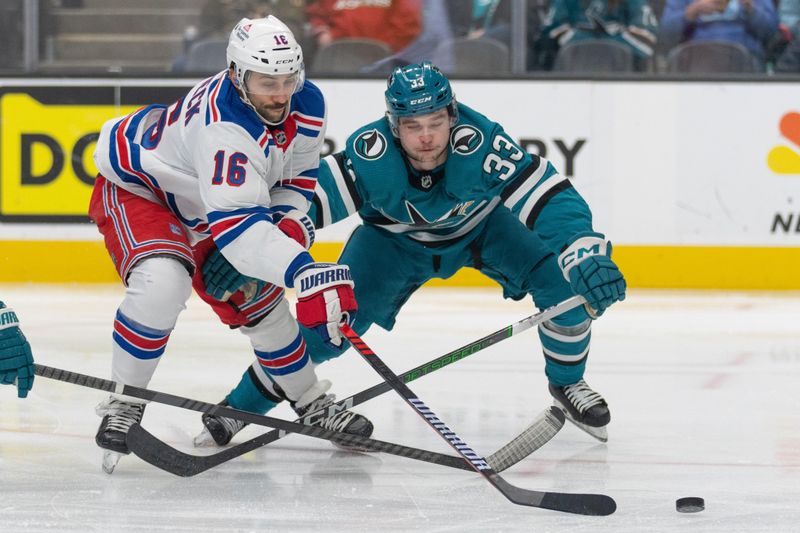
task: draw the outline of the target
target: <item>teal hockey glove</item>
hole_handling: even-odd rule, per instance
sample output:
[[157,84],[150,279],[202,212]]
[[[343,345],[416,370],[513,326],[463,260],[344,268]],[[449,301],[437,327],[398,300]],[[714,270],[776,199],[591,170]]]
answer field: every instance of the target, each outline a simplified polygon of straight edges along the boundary
[[[216,247],[208,256],[202,268],[203,280],[207,293],[217,300],[227,301],[230,296],[238,290],[243,290],[246,302],[259,294],[267,282],[239,273]],[[275,212],[276,226],[286,235],[296,241],[308,250],[314,242],[315,231],[313,223],[307,215],[296,209],[292,209],[286,213]]]
[[611,259],[612,245],[607,241],[602,233],[586,232],[579,235],[558,257],[559,264],[565,277],[569,282],[574,293],[583,296],[594,311],[596,316],[602,315],[606,309],[614,303],[625,299],[626,294],[626,282],[618,267]]
[[215,299],[226,302],[230,296],[239,290],[245,292],[245,300],[248,301],[257,295],[266,284],[264,281],[241,274],[224,256],[218,249],[214,248],[212,252],[208,255],[202,267],[203,282],[207,293]]
[[32,387],[34,378],[34,363],[30,346],[20,328],[16,314],[12,309],[6,307],[4,303],[0,300],[0,384],[12,384],[16,381],[19,398],[25,398]]

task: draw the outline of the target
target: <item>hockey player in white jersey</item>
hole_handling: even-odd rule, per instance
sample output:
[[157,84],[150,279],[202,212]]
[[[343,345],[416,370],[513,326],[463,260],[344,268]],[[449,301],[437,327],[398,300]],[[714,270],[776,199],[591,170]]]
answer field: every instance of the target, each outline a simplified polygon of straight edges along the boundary
[[[151,105],[104,124],[94,152],[98,173],[88,213],[97,226],[127,291],[114,319],[112,377],[117,382],[145,388],[151,378],[193,286],[224,322],[248,336],[256,357],[246,373],[253,388],[224,399],[226,405],[251,404],[256,395],[259,410],[266,411],[286,398],[300,415],[331,403],[330,382],[317,378],[297,323],[284,297],[284,288],[297,288],[297,321],[317,331],[326,343],[341,344],[337,326],[342,320],[352,323],[357,308],[348,266],[315,262],[307,250],[314,240],[314,227],[305,213],[313,196],[326,123],[325,101],[317,86],[305,80],[302,51],[289,29],[275,17],[241,20],[232,31],[227,50],[228,69],[201,82],[171,106]],[[112,395],[96,409],[103,418],[95,438],[98,445],[106,450],[102,467],[110,473],[127,449],[125,438],[130,425],[141,420],[146,406],[137,399]],[[201,273],[207,255],[216,248],[240,273],[263,281],[231,294],[207,294]],[[239,421],[204,416],[205,429],[195,442],[225,444],[242,425]],[[364,417],[345,410],[317,424],[368,437],[373,425]]]

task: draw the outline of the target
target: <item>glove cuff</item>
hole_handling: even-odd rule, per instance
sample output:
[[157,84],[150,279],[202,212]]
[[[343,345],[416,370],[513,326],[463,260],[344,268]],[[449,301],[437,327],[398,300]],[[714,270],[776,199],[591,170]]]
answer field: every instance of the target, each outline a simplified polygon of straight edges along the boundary
[[308,250],[313,245],[315,238],[315,230],[314,225],[310,218],[304,213],[296,209],[293,209],[285,214],[277,224],[277,227],[285,234],[296,241],[302,246]]
[[601,255],[610,256],[611,252],[611,243],[605,239],[604,235],[600,233],[589,232],[579,234],[576,238],[570,245],[566,247],[558,257],[558,263],[566,280],[569,281],[569,271],[588,257]]
[[294,277],[294,285],[298,299],[301,299],[326,290],[345,285],[352,287],[354,286],[349,268],[345,265],[341,265],[333,263],[312,263],[301,268]]
[[3,307],[0,311],[0,330],[2,330],[19,326],[19,322],[16,314],[12,308],[7,307]]

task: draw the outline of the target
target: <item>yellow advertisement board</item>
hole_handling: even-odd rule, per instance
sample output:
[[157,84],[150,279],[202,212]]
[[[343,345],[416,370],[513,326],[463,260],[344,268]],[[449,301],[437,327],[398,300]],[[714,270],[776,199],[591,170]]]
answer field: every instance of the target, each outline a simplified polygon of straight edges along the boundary
[[0,213],[5,217],[47,218],[56,217],[85,217],[96,171],[92,155],[100,128],[107,119],[129,113],[138,106],[94,105],[59,105],[45,104],[25,93],[5,93],[0,96],[0,206]]

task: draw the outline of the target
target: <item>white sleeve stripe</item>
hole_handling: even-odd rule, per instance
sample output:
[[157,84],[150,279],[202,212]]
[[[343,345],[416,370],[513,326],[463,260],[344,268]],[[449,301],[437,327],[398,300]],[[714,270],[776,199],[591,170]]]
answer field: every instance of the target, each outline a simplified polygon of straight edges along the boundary
[[525,224],[530,213],[534,208],[540,199],[550,190],[567,179],[559,174],[555,174],[543,182],[531,195],[520,210],[519,219]]
[[524,184],[517,189],[503,204],[510,209],[534,188],[546,171],[549,165],[547,160],[543,158],[540,158],[539,167],[526,179]]
[[340,196],[346,208],[348,214],[355,213],[357,210],[346,183],[338,163],[333,156],[326,156],[325,160],[326,160],[333,177]]
[[591,332],[591,328],[589,328],[581,334],[571,336],[562,334],[551,330],[545,327],[540,327],[539,330],[540,334],[548,337],[560,342],[567,343],[576,343],[585,340],[587,336],[589,336]]
[[554,360],[570,364],[578,363],[588,355],[589,347],[588,347],[578,354],[563,354],[557,353],[553,351],[543,347],[543,351],[545,355]]
[[648,56],[652,56],[654,50],[644,42],[636,38],[628,32],[623,32],[622,37],[626,42]]

